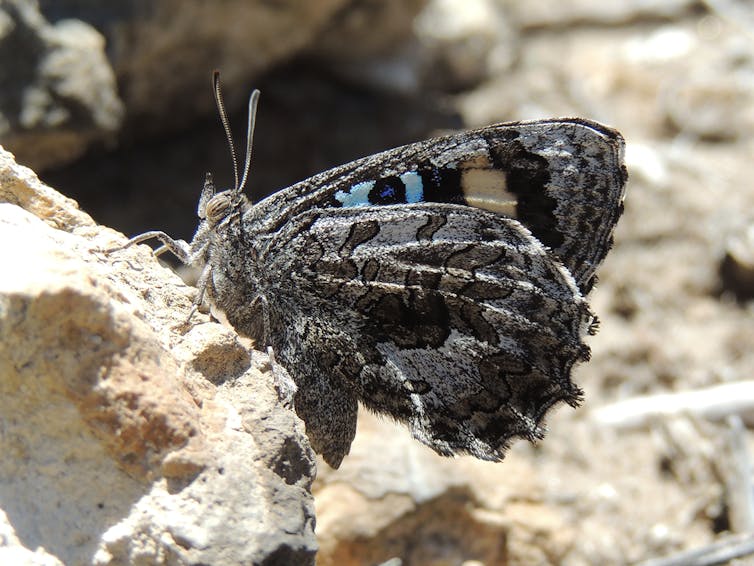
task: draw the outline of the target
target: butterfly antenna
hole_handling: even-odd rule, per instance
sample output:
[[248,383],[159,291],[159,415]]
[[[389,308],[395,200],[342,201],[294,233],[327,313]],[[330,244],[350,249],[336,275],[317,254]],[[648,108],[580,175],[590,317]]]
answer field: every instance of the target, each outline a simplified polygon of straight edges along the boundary
[[[228,118],[221,92],[220,81],[219,77],[220,73],[216,69],[213,73],[213,89],[217,107],[223,127],[225,131],[230,150],[233,166],[235,184],[234,185],[234,191],[238,193],[239,187],[238,166],[238,162]],[[247,163],[249,158],[247,154]]]
[[260,91],[256,89],[251,94],[249,99],[248,112],[247,139],[245,161],[242,178],[238,190],[239,193],[243,191],[248,178],[250,168],[253,136],[255,127],[256,116],[258,103],[260,95]]

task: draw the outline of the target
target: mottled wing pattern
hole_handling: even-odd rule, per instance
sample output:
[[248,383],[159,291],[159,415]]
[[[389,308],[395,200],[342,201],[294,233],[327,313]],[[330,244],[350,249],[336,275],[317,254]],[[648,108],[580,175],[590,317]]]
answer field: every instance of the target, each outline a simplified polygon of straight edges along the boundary
[[443,455],[469,453],[483,459],[500,460],[511,437],[535,438],[541,436],[540,421],[548,409],[560,400],[576,405],[581,392],[568,378],[573,364],[589,356],[581,337],[593,318],[571,275],[517,221],[471,207],[420,202],[412,205],[309,210],[290,220],[270,242],[264,262],[279,278],[280,289],[266,298],[276,324],[269,337],[281,363],[295,376],[299,389],[295,407],[306,423],[312,446],[336,467],[349,449],[355,428],[357,399],[367,407],[407,423],[415,437]]
[[441,202],[469,205],[517,219],[560,259],[573,275],[584,295],[591,289],[596,271],[611,247],[613,230],[622,212],[626,172],[623,162],[624,141],[619,132],[595,122],[579,119],[556,119],[500,124],[447,137],[428,140],[373,155],[318,174],[259,203],[266,211],[270,232],[278,229],[288,218],[311,208],[330,207],[374,206],[420,202]]

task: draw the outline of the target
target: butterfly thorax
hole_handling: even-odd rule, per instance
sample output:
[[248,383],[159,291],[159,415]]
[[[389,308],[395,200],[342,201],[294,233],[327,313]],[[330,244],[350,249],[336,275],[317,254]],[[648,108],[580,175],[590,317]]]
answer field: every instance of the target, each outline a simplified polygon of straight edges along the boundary
[[260,279],[265,274],[257,268],[258,247],[257,230],[245,218],[254,207],[244,195],[228,189],[215,195],[207,203],[205,217],[200,224],[195,241],[202,232],[206,233],[206,247],[199,262],[210,269],[205,289],[213,313],[220,318],[224,318],[241,333],[260,342],[265,342],[265,299],[261,292],[265,285]]

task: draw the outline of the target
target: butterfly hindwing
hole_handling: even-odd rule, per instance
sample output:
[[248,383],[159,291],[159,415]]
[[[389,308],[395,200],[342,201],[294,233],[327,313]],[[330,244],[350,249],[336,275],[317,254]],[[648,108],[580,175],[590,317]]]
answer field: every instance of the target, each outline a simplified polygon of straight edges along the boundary
[[357,398],[367,407],[407,423],[415,437],[442,454],[470,453],[483,459],[499,460],[512,436],[539,437],[539,422],[549,407],[560,401],[576,403],[581,392],[568,379],[572,365],[589,354],[580,336],[592,317],[571,275],[518,221],[472,207],[425,202],[403,205],[309,209],[290,219],[268,242],[258,258],[275,280],[259,281],[260,291],[275,285],[275,292],[266,292],[267,318],[274,323],[265,339],[272,343],[278,359],[296,378],[299,389],[295,407],[306,423],[312,445],[336,466],[348,450],[355,428]]

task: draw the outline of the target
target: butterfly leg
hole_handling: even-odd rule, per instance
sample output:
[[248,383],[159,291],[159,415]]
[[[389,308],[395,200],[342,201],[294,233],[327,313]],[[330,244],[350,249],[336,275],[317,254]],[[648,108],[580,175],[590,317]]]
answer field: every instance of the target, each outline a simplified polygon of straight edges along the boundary
[[[157,239],[162,245],[153,250],[153,255],[158,256],[169,251],[183,263],[187,265],[195,263],[198,254],[202,252],[204,248],[194,249],[190,244],[183,240],[178,240],[174,239],[162,231],[149,231],[131,238],[123,245],[105,250],[105,253],[110,253],[128,248],[134,245],[143,243],[152,239]],[[207,284],[211,275],[211,270],[212,266],[208,263],[204,267],[197,283],[198,292],[191,309],[184,324],[188,325],[190,320],[203,302]]]
[[151,239],[158,239],[162,245],[158,248],[154,250],[154,255],[158,256],[168,251],[175,255],[182,263],[187,264],[191,262],[191,249],[189,244],[183,240],[175,240],[165,233],[160,231],[149,231],[134,237],[124,244],[116,247],[105,250],[105,253],[109,253],[122,250],[137,244],[145,242]]
[[[196,297],[192,303],[192,307],[187,317],[185,324],[188,325],[191,318],[203,303],[207,285],[212,271],[212,264],[208,264],[204,266],[196,285],[198,291]],[[157,255],[157,251],[161,248],[155,251],[155,255]]]

